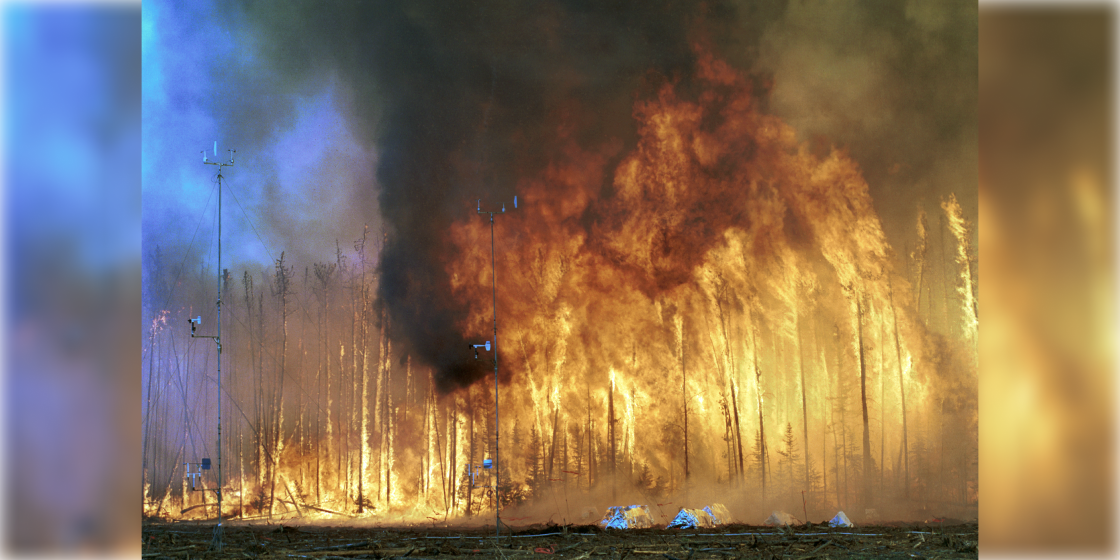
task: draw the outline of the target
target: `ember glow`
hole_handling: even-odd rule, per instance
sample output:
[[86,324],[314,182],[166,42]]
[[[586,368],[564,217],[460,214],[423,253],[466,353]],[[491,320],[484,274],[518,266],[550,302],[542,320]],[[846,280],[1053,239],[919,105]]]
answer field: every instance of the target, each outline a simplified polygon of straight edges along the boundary
[[[392,134],[410,128],[388,116],[379,158],[381,222],[337,244],[334,254],[295,261],[279,250],[270,269],[247,265],[224,281],[223,445],[226,517],[366,518],[383,522],[492,522],[495,506],[510,524],[595,522],[612,506],[647,504],[656,524],[669,523],[680,508],[720,503],[739,521],[758,523],[774,510],[806,511],[811,520],[829,519],[840,508],[855,520],[975,517],[977,502],[977,322],[974,223],[958,200],[975,198],[975,184],[955,185],[925,207],[915,202],[906,209],[907,247],[892,247],[861,164],[846,148],[813,146],[788,121],[767,109],[773,84],[732,63],[713,34],[699,24],[682,39],[683,67],[647,67],[625,87],[629,100],[623,125],[602,125],[587,100],[548,100],[530,127],[495,90],[497,66],[489,68],[491,94],[465,103],[483,122],[466,137],[511,151],[493,156],[489,148],[436,146]],[[145,513],[169,518],[214,516],[213,493],[187,491],[181,465],[215,453],[214,350],[174,327],[213,298],[214,271],[182,274],[152,266],[149,276],[179,306],[148,320]],[[500,375],[500,501],[494,502],[492,471],[474,469],[495,455],[493,353],[469,346],[496,341]],[[491,223],[471,206],[476,191],[484,211],[508,204],[493,224],[494,273],[491,268]],[[428,198],[437,192],[467,204],[462,209]],[[482,174],[504,187],[478,187]]]

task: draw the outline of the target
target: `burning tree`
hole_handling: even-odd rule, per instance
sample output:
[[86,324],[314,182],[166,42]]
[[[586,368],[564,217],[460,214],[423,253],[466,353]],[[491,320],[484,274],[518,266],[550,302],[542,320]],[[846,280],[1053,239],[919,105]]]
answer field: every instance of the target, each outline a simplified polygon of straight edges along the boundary
[[[910,513],[933,501],[976,502],[975,266],[968,223],[955,197],[942,204],[953,246],[939,262],[930,247],[948,248],[919,216],[919,244],[903,263],[888,242],[860,167],[843,149],[812,150],[789,124],[762,109],[758,82],[717,57],[700,39],[691,45],[689,74],[646,74],[631,107],[633,142],[582,137],[563,106],[547,114],[539,140],[550,147],[548,161],[514,179],[524,205],[495,228],[502,244],[491,271],[489,224],[435,207],[445,226],[409,229],[411,215],[373,241],[367,229],[346,253],[337,242],[334,262],[306,266],[302,293],[292,284],[294,269],[282,252],[270,271],[244,271],[229,358],[237,372],[227,389],[240,414],[226,444],[239,450],[235,501],[242,515],[351,515],[446,519],[509,507],[544,508],[564,497],[585,505],[659,495],[690,499],[733,488],[744,504],[785,505],[804,491],[815,509],[881,506],[897,498]],[[177,336],[159,322],[148,327],[146,454],[174,463],[206,429],[206,406],[186,397],[197,389],[186,360],[205,361],[203,348],[180,348]],[[490,336],[494,273],[500,281],[496,304],[502,311],[501,427],[493,425],[494,396],[482,388],[495,356],[474,357],[462,344]],[[191,498],[173,495],[171,482],[182,473],[166,466],[149,468],[144,488],[165,514],[185,510]],[[467,469],[494,455],[498,429],[502,440],[500,504],[489,487],[473,487]],[[172,308],[160,317],[177,325],[190,309]],[[937,329],[934,309],[946,318],[956,329]]]

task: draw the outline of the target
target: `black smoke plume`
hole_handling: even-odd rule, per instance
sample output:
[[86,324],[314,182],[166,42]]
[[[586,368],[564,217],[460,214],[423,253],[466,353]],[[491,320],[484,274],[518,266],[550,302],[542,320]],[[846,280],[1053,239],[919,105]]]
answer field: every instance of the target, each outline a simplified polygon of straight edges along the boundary
[[[356,91],[359,122],[365,139],[377,147],[379,203],[387,238],[381,252],[379,297],[388,308],[393,336],[420,360],[434,366],[442,390],[471,383],[487,372],[490,364],[467,351],[468,334],[459,331],[470,302],[453,300],[446,265],[450,245],[447,236],[451,222],[475,218],[476,198],[487,208],[513,199],[518,178],[533,175],[549,163],[552,131],[543,127],[561,113],[588,146],[612,139],[630,147],[636,140],[631,108],[636,94],[650,75],[686,80],[694,65],[694,41],[727,42],[737,11],[724,3],[662,2],[386,2],[299,3],[279,9],[271,3],[250,3],[242,6],[266,36],[266,53],[282,72],[303,76],[319,65],[332,65]],[[778,9],[754,10],[778,15]]]
[[[475,217],[476,198],[488,209],[513,199],[519,179],[536,175],[554,158],[555,122],[564,122],[583,148],[614,141],[619,159],[636,144],[634,103],[658,81],[673,80],[686,90],[696,67],[696,43],[756,78],[760,106],[766,110],[773,77],[786,83],[802,75],[806,90],[844,102],[831,112],[812,96],[809,106],[783,96],[778,110],[849,117],[856,125],[903,114],[911,124],[928,124],[916,115],[937,115],[936,134],[919,135],[900,126],[853,126],[809,119],[799,123],[812,135],[857,130],[860,135],[840,141],[851,146],[869,177],[899,176],[932,192],[928,154],[937,154],[952,167],[964,156],[945,148],[961,144],[961,126],[975,122],[969,89],[924,91],[899,87],[922,77],[923,83],[955,83],[975,68],[950,64],[975,46],[974,39],[953,34],[975,18],[975,6],[962,1],[954,10],[933,11],[929,17],[891,1],[848,7],[840,17],[818,22],[805,2],[660,1],[422,2],[247,2],[234,11],[256,30],[256,47],[275,73],[299,82],[337,77],[354,91],[353,124],[362,140],[377,150],[377,210],[386,238],[380,257],[379,297],[387,306],[396,347],[435,367],[442,390],[471,383],[489,371],[487,360],[476,360],[466,346],[487,334],[460,332],[470,303],[451,297],[449,225]],[[877,207],[911,216],[913,196],[901,190],[875,197]],[[832,68],[799,67],[815,52],[830,52],[829,44],[859,46],[857,59],[840,50],[831,55]],[[613,165],[608,163],[600,196],[610,197]],[[887,231],[906,231],[897,222],[884,215]],[[590,233],[596,216],[583,220]],[[929,56],[944,51],[947,59]]]

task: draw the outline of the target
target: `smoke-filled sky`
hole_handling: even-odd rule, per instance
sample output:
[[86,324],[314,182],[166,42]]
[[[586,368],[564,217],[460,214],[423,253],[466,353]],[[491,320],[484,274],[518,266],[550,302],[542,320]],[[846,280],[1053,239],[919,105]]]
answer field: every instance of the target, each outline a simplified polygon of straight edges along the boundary
[[[655,93],[657,82],[674,81],[686,89],[697,70],[698,52],[708,52],[749,76],[760,107],[789,123],[815,154],[843,148],[862,170],[889,242],[902,254],[913,233],[917,207],[936,213],[940,198],[954,192],[974,224],[976,213],[977,8],[974,2],[665,2],[327,2],[145,3],[143,11],[143,230],[145,255],[158,245],[169,261],[215,263],[214,167],[201,164],[202,149],[213,159],[227,160],[229,147],[237,150],[237,165],[225,172],[223,266],[237,271],[269,265],[283,250],[300,267],[334,260],[337,241],[346,251],[366,226],[388,234],[380,255],[380,292],[403,339],[433,346],[418,353],[433,361],[442,347],[459,349],[459,338],[446,330],[465,315],[465,303],[449,300],[448,233],[452,224],[475,219],[476,198],[492,206],[518,195],[518,185],[540,177],[557,156],[555,138],[574,139],[582,149],[607,154],[604,188],[612,182],[612,170],[638,143],[634,103]],[[595,218],[593,209],[584,218],[589,232]]]

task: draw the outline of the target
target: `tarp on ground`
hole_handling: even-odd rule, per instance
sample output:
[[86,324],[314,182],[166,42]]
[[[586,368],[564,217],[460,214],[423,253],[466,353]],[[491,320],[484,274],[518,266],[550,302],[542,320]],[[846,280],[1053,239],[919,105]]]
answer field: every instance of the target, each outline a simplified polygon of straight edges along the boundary
[[700,509],[682,508],[667,528],[680,528],[684,529],[697,528],[709,528],[730,522],[730,515],[726,508],[721,504],[717,503]]
[[606,514],[600,523],[604,528],[627,529],[639,529],[653,527],[653,520],[647,505],[632,505],[630,506],[615,506],[609,507]]
[[679,528],[683,529],[702,528],[711,528],[717,525],[712,515],[706,508],[702,509],[682,508],[672,521],[668,524],[667,528]]
[[724,505],[720,503],[715,503],[709,508],[704,508],[715,518],[716,524],[728,524],[732,522],[732,518],[730,513]]
[[782,511],[774,511],[766,520],[764,523],[767,526],[789,526],[802,524],[800,521],[790,514]]
[[829,522],[829,527],[853,527],[853,524],[843,511],[839,511]]

